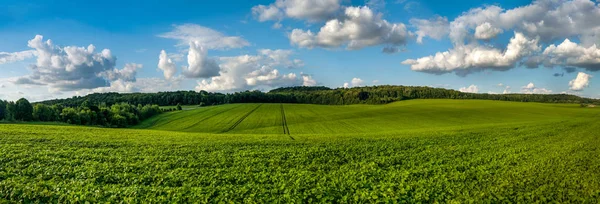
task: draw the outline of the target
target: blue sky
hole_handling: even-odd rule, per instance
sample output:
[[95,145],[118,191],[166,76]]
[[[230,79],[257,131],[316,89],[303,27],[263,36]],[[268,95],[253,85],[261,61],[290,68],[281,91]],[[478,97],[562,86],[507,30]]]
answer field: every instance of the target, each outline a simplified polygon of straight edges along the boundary
[[600,20],[600,8],[597,2],[587,0],[565,1],[456,1],[370,0],[366,1],[330,0],[198,1],[103,1],[99,2],[75,1],[34,1],[0,0],[0,98],[14,100],[24,97],[34,101],[100,92],[149,92],[183,90],[205,90],[219,92],[232,92],[253,89],[266,91],[281,86],[314,85],[345,87],[390,84],[440,87],[478,93],[566,93],[595,98],[600,97],[597,73],[600,69],[600,49],[594,45],[600,44]]

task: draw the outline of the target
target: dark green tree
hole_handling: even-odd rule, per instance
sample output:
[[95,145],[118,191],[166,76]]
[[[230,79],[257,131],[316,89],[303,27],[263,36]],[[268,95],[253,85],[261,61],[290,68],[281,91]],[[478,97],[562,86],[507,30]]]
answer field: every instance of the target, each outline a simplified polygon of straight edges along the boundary
[[31,121],[33,117],[33,107],[27,99],[21,98],[15,104],[15,111],[14,117],[16,120],[23,121]]
[[4,120],[5,118],[6,112],[6,110],[7,106],[6,108],[7,103],[6,101],[0,100],[0,120]]
[[11,121],[15,120],[16,107],[14,102],[7,102],[6,105],[5,120],[7,120]]
[[180,103],[178,103],[176,107],[177,110],[182,110],[182,107]]

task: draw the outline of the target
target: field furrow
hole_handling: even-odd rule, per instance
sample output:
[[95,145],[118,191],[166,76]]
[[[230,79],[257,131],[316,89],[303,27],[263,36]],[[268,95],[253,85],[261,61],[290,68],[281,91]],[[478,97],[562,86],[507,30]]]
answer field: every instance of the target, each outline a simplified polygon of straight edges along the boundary
[[244,115],[240,118],[226,130],[222,132],[228,132],[234,129],[241,123],[249,116],[263,105],[264,104],[260,104],[253,109]]

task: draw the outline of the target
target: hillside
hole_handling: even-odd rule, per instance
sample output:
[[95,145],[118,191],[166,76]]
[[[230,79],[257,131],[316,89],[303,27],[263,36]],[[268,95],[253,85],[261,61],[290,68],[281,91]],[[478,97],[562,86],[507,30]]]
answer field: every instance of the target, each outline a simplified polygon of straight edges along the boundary
[[472,202],[495,203],[532,203],[546,201],[586,203],[598,203],[600,186],[599,127],[600,108],[582,108],[575,104],[549,104],[470,100],[412,100],[383,105],[363,105],[337,106],[294,104],[237,104],[214,106],[161,114],[146,121],[135,129],[118,129],[71,126],[20,124],[0,124],[0,203],[4,199],[24,202],[61,203],[77,200],[97,202],[136,202],[277,203],[329,203],[333,202],[350,203],[402,202],[411,203],[467,203]]
[[189,132],[247,134],[284,134],[284,129],[292,134],[325,134],[397,132],[418,129],[431,129],[451,127],[476,127],[488,125],[511,124],[525,124],[542,122],[567,120],[571,118],[590,117],[600,112],[600,109],[582,108],[575,104],[556,104],[526,103],[479,100],[462,100],[430,99],[428,100],[414,100],[397,102],[385,105],[362,105],[340,106],[300,104],[234,104],[206,107],[191,110],[165,113],[143,121],[137,128]]

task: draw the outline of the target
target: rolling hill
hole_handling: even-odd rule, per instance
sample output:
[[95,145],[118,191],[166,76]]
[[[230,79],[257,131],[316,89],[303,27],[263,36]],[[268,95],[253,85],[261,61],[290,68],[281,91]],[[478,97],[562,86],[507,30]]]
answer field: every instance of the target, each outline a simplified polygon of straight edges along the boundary
[[577,104],[551,104],[466,100],[441,100],[411,100],[382,105],[355,105],[343,106],[288,104],[228,104],[166,113],[150,118],[134,128],[121,129],[49,124],[0,124],[0,202],[49,203],[81,202],[128,203],[150,202],[165,203],[401,203],[544,203],[598,203],[600,199],[600,123],[600,108],[582,108]]
[[552,104],[511,102],[476,100],[455,100],[433,99],[431,100],[414,100],[398,102],[385,105],[356,105],[342,106],[299,104],[233,104],[205,107],[191,110],[165,113],[146,120],[134,128],[188,132],[214,133],[251,134],[283,134],[289,129],[290,134],[332,134],[355,133],[380,133],[419,129],[433,129],[449,127],[463,127],[508,124],[519,124],[534,123],[546,121],[567,120],[571,118],[586,117],[599,112],[594,109],[586,109],[574,104]]

